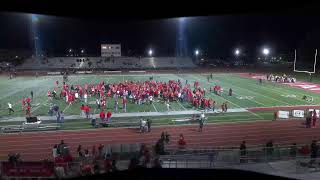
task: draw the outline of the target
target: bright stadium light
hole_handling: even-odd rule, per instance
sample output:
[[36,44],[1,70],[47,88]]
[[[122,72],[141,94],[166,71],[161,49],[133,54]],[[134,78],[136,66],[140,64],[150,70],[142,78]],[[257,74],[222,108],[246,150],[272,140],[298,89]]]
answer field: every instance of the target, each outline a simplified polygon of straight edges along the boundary
[[149,56],[152,56],[153,54],[153,50],[151,49],[150,48],[148,52]]
[[241,55],[240,54],[240,50],[239,49],[235,49],[234,54],[237,56]]
[[81,51],[82,55],[84,52],[83,48]]
[[69,49],[69,52],[72,52],[72,49]]
[[198,56],[199,54],[199,50],[195,50],[195,55]]
[[270,50],[268,48],[264,48],[262,52],[264,55],[269,55],[270,54]]

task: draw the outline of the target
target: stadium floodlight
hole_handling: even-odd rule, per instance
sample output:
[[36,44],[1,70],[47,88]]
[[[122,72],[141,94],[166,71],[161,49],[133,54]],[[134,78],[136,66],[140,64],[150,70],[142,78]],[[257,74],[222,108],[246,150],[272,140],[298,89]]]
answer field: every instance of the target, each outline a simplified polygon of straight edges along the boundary
[[269,55],[270,54],[270,50],[268,48],[264,48],[262,52],[264,55]]
[[72,52],[72,49],[69,49],[69,52]]
[[240,54],[240,50],[239,49],[235,49],[234,54],[237,56],[241,55]]
[[148,52],[149,56],[152,56],[153,54],[153,50],[151,49],[150,48]]
[[199,54],[199,50],[195,50],[195,55],[198,56]]
[[84,52],[83,48],[81,51],[82,55]]

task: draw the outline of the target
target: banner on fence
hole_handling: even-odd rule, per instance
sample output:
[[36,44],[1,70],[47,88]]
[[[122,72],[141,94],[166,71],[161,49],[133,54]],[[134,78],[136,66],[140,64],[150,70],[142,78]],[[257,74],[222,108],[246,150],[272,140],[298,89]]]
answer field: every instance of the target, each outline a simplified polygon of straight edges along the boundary
[[[319,110],[316,109],[316,113],[318,119],[319,117]],[[313,112],[315,110],[313,109],[309,109],[309,112]]]
[[303,118],[304,116],[304,111],[302,110],[293,110],[293,114],[292,112],[293,117]]
[[122,71],[104,71],[104,73],[122,73]]
[[9,177],[17,177],[21,178],[26,177],[32,178],[30,177],[39,178],[46,178],[53,177],[54,175],[54,166],[53,162],[49,162],[45,163],[41,162],[20,162],[19,164],[15,165],[9,162],[2,162],[2,176]]
[[278,117],[284,119],[290,118],[289,117],[289,111],[278,111]]
[[60,75],[62,73],[58,72],[47,72],[48,75]]
[[94,72],[90,71],[78,71],[75,73],[80,74],[92,74]]
[[146,71],[129,71],[129,73],[146,73]]

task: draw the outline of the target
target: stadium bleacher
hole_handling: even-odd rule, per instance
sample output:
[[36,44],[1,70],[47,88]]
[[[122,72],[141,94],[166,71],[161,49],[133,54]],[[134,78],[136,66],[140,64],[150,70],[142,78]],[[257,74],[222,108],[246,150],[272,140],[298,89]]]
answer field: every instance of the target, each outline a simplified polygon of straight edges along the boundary
[[[54,57],[52,58],[48,58],[41,62],[36,62],[36,59],[32,58],[26,59],[24,63],[18,66],[17,69],[26,70],[49,69],[56,69],[70,67],[68,68],[82,69],[93,68],[114,69],[147,69],[170,68],[192,68],[196,65],[193,63],[191,58],[169,57],[155,57],[141,58],[141,59],[134,57],[121,57],[113,58],[91,57]],[[91,66],[88,64],[91,63]]]

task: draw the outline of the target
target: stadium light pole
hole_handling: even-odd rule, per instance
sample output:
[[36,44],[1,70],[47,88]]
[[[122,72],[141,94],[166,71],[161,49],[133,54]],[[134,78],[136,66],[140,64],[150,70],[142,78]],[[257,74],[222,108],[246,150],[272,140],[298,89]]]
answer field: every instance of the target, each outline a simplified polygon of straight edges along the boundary
[[269,55],[270,53],[270,49],[268,48],[264,48],[262,52],[265,56]]
[[265,61],[267,58],[267,57],[270,53],[270,49],[268,48],[263,48],[262,52],[265,57]]
[[199,54],[199,50],[197,50],[199,49],[195,50],[195,55],[198,56]]
[[149,49],[148,54],[151,58],[153,54],[153,50],[151,49]]
[[237,55],[237,58],[240,54],[240,50],[239,49],[235,49],[234,53],[236,57]]

